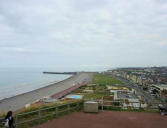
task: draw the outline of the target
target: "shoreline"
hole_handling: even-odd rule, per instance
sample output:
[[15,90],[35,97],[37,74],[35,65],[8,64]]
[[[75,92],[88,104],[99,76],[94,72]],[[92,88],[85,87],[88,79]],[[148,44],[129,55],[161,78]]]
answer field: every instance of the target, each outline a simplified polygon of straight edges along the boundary
[[93,73],[83,72],[82,73],[78,73],[75,75],[71,76],[68,78],[64,80],[60,81],[56,83],[53,83],[44,87],[28,92],[21,94],[8,98],[1,100],[0,101],[0,111],[2,111],[6,112],[10,110],[15,111],[19,109],[24,107],[26,104],[30,104],[45,97],[54,95],[58,93],[75,85],[75,84],[82,83],[85,79],[88,83],[89,82],[91,81],[93,77]]
[[[9,97],[5,97],[1,99],[0,98],[0,102],[3,100],[7,99],[20,95],[30,92],[36,90],[43,88],[43,87],[38,87],[40,88],[29,90],[31,91],[25,91],[27,92],[20,93],[13,95],[7,96]],[[66,79],[58,81],[54,81],[43,84],[46,85],[44,87],[51,85],[51,84],[55,84],[61,81],[63,81],[69,78],[66,78]],[[70,77],[71,77],[71,76],[70,75]]]
[[16,96],[17,95],[32,91],[49,85],[52,84],[56,83],[60,81],[62,81],[72,76],[73,75],[64,75],[54,74],[56,75],[43,74],[42,71],[36,71],[38,70],[32,71],[33,70],[25,71],[13,71],[7,70],[9,71],[3,71],[1,72],[0,83],[0,101],[4,99],[5,99]]

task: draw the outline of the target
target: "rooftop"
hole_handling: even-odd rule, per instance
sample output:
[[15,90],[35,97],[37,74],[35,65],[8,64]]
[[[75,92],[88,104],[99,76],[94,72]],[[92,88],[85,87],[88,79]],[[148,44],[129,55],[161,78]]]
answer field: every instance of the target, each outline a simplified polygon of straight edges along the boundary
[[155,85],[151,85],[161,89],[162,91],[163,89],[167,90],[167,85],[163,84],[157,85],[153,84]]

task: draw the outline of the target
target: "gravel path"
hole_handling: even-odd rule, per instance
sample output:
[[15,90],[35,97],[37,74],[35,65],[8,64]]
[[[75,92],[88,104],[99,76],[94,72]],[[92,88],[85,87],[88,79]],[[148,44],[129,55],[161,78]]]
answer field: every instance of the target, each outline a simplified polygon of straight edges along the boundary
[[134,112],[116,112],[108,111],[104,111],[97,114],[86,114],[82,112],[76,112],[69,115],[63,116],[65,117],[60,117],[59,119],[55,119],[44,124],[34,127],[35,128],[167,128],[167,116],[160,116],[160,114],[156,113],[152,113]]
[[27,104],[32,103],[42,98],[47,96],[51,96],[56,94],[75,85],[75,84],[82,83],[84,81],[88,81],[88,82],[92,80],[93,76],[93,74],[91,73],[85,73],[87,72],[79,73],[78,74],[71,77],[63,81],[53,84],[50,85],[33,91],[19,95],[9,98],[2,100],[0,100],[0,111],[2,111],[6,112],[10,110],[15,111],[23,107]]

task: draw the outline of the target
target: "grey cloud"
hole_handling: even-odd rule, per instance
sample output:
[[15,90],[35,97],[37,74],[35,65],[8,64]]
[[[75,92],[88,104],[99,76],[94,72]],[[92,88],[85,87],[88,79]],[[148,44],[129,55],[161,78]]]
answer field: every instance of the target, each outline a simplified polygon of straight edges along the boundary
[[[36,66],[44,62],[43,66],[56,65],[66,65],[66,64],[84,67],[89,66],[100,68],[101,66],[107,67],[107,65],[116,66],[126,65],[130,66],[133,65],[137,66],[144,65],[151,65],[151,62],[159,65],[163,65],[167,62],[163,60],[166,57],[165,50],[167,50],[167,40],[166,36],[167,28],[166,17],[167,10],[165,1],[147,0],[142,0],[140,1],[136,0],[129,2],[122,0],[85,0],[81,1],[75,0],[46,0],[17,0],[13,1],[9,0],[0,1],[0,58],[1,59],[6,61],[6,65],[9,65],[9,58],[15,58],[16,62],[12,64],[17,66],[23,57],[23,56],[28,58],[27,63],[31,66]],[[158,56],[161,56],[159,61],[150,61],[158,58]],[[3,47],[9,47],[8,50],[2,50]],[[5,62],[3,62],[0,66],[4,66]],[[34,63],[33,60],[40,60]],[[136,64],[132,64],[135,60]],[[6,59],[3,58],[7,55]],[[148,55],[148,50],[150,51]]]

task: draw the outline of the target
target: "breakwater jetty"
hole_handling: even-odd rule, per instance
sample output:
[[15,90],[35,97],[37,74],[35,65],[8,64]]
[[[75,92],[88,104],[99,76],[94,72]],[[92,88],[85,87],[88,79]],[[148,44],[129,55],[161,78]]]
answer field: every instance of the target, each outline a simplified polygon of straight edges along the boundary
[[78,73],[76,72],[42,72],[45,74],[57,74],[70,75],[76,75]]

